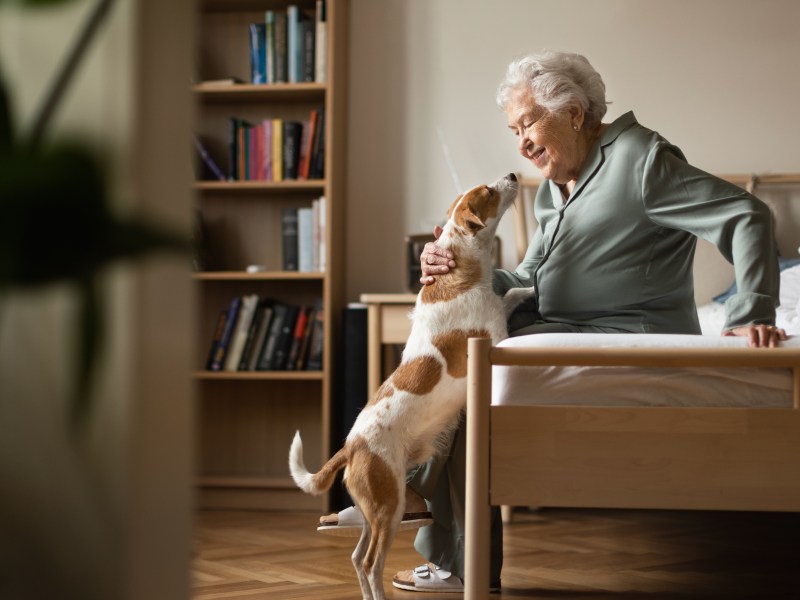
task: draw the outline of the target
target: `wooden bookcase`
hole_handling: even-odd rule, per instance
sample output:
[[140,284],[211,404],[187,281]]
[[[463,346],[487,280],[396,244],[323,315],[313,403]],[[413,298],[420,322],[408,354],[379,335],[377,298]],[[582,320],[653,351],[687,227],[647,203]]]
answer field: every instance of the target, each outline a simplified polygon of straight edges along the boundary
[[[228,118],[234,116],[254,121],[266,118],[305,120],[313,108],[325,105],[325,178],[320,180],[292,180],[276,183],[260,181],[196,181],[196,200],[206,226],[212,269],[193,274],[198,288],[196,379],[197,392],[198,506],[209,508],[298,509],[327,510],[328,498],[308,496],[296,488],[289,475],[287,464],[289,445],[296,430],[302,431],[307,466],[317,469],[329,455],[331,400],[336,381],[334,365],[343,299],[347,42],[348,0],[327,0],[327,74],[325,83],[208,85],[202,82],[234,76],[250,81],[248,24],[263,21],[266,9],[285,10],[289,3],[312,15],[316,4],[311,0],[198,0],[197,65],[193,89],[196,100],[196,130],[212,155],[227,165]],[[286,303],[311,304],[321,297],[324,308],[325,334],[322,371],[292,371],[212,372],[204,370],[219,311],[228,305],[232,297],[254,293]],[[309,205],[318,196],[326,196],[326,271],[303,273],[281,271],[281,209]],[[267,271],[248,274],[246,267],[251,264],[266,265]]]

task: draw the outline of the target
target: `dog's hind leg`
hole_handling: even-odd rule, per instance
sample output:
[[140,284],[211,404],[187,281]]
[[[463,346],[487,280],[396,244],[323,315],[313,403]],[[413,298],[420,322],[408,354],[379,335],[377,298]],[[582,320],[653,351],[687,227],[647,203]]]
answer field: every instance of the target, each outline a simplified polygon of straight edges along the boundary
[[372,590],[374,600],[386,600],[383,582],[385,559],[389,552],[402,517],[402,509],[394,514],[389,514],[385,511],[381,511],[374,519],[372,527],[373,533],[364,563],[364,569]]
[[361,535],[354,551],[351,557],[362,592],[363,600],[376,600],[373,596],[371,585],[364,567],[364,560],[370,546],[372,537],[370,524],[365,520]]

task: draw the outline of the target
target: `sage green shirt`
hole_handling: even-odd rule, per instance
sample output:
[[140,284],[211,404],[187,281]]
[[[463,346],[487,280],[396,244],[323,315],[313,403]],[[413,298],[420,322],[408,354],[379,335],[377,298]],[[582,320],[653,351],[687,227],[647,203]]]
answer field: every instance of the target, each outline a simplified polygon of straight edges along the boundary
[[714,243],[735,268],[738,293],[727,300],[725,329],[755,323],[774,323],[778,296],[779,276],[771,213],[765,204],[744,190],[688,164],[681,150],[653,131],[641,126],[630,111],[612,123],[593,147],[569,200],[565,203],[557,184],[545,180],[537,192],[534,210],[539,226],[531,241],[524,259],[515,271],[495,270],[494,289],[500,295],[512,287],[537,286],[538,313],[531,311],[528,320],[613,328],[623,331],[653,333],[700,333],[694,297],[692,268],[697,236]]

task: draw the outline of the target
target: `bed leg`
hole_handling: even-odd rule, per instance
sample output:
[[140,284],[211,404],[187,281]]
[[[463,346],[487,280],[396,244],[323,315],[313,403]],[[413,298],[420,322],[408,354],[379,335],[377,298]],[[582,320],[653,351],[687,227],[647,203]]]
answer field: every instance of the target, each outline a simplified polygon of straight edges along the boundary
[[489,356],[492,345],[490,339],[469,339],[468,362],[467,416],[466,422],[467,436],[465,554],[465,600],[485,600],[489,590],[490,560],[489,435],[489,423],[491,396],[491,367]]

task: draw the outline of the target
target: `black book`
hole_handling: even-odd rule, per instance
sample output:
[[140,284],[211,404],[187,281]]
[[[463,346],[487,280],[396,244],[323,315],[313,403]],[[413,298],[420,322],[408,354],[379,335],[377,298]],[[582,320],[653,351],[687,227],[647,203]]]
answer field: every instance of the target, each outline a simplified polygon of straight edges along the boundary
[[281,216],[282,250],[282,266],[284,271],[297,271],[299,264],[298,225],[298,208],[287,207],[282,209]]
[[283,179],[298,179],[300,154],[303,127],[302,123],[294,121],[283,121]]
[[270,364],[271,370],[286,370],[287,363],[289,354],[294,336],[294,331],[300,307],[296,305],[289,305],[284,318],[276,344],[273,362]]

